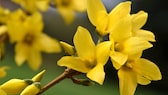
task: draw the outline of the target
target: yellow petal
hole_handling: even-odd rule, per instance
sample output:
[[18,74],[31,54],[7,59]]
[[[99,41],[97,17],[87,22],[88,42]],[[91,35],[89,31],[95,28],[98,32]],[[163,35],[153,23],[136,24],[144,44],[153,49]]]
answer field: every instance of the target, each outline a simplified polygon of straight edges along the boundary
[[42,63],[41,53],[39,51],[32,49],[30,49],[32,50],[28,52],[30,52],[27,60],[30,67],[34,70],[38,70]]
[[74,11],[70,9],[65,9],[67,8],[63,9],[65,8],[59,8],[58,10],[59,12],[63,18],[66,24],[69,25],[71,22],[72,24],[72,22],[75,18],[75,16]]
[[134,67],[136,72],[141,76],[142,76],[148,79],[149,80],[161,80],[162,76],[160,71],[157,65],[156,65],[152,62],[146,59],[142,58],[138,60],[137,63],[136,65],[135,63],[135,67]]
[[41,34],[39,38],[38,37],[37,42],[34,42],[35,45],[37,50],[41,50],[47,53],[56,53],[61,52],[61,48],[59,42],[55,39],[50,37],[43,33],[44,34]]
[[104,81],[105,76],[104,67],[102,64],[103,63],[98,63],[94,68],[87,73],[87,77],[96,82],[102,85]]
[[[92,24],[95,26],[99,23],[98,20],[100,17],[100,16],[105,15],[107,15],[106,9],[103,4],[101,0],[95,0],[97,1],[93,0],[87,0],[87,9],[88,17]],[[101,19],[102,21],[104,20],[102,19]]]
[[30,31],[25,31],[27,32],[31,32],[31,34],[38,35],[41,33],[42,33],[43,28],[44,24],[43,26],[42,14],[38,13],[40,12],[36,12],[31,15],[33,16],[27,17],[27,18],[25,22],[24,23],[25,28]]
[[110,29],[121,19],[129,14],[131,9],[131,2],[130,1],[126,1],[126,2],[119,3],[109,14],[109,21],[108,28]]
[[96,55],[95,54],[96,52],[96,48],[91,36],[88,30],[84,28],[79,26],[75,35],[74,34],[74,39],[73,39],[77,53],[79,57],[90,60],[90,59],[94,60]]
[[153,45],[150,43],[149,42],[137,37],[132,37],[130,38],[124,42],[123,43],[123,52],[129,55],[137,54],[137,53],[149,48],[151,48]]
[[139,11],[138,13],[134,14],[131,15],[132,23],[132,30],[135,31],[139,29],[146,23],[148,15],[147,13],[143,11]]
[[111,59],[113,66],[117,69],[118,69],[123,65],[124,65],[127,60],[128,56],[122,53],[118,52],[114,52],[110,54]]
[[23,37],[24,38],[26,34],[23,24],[22,26],[22,23],[13,21],[9,21],[11,22],[7,24],[9,37],[10,38],[10,42],[13,43],[16,41],[22,41]]
[[136,91],[137,83],[137,79],[136,75],[131,69],[123,67],[124,68],[121,68],[118,72],[119,81],[120,95],[134,95],[135,89]]
[[87,0],[73,0],[74,2],[74,6],[76,11],[82,12],[86,11],[86,9],[87,3],[86,5]]
[[96,50],[96,58],[98,63],[102,63],[102,65],[105,65],[109,58],[110,52],[110,48],[112,44],[110,41],[105,41],[107,42],[103,42],[97,45]]
[[15,60],[17,65],[20,66],[28,59],[30,49],[26,44],[22,43],[17,43],[15,47],[15,51],[16,55],[15,56]]
[[137,75],[137,80],[139,84],[144,85],[150,84],[152,82],[150,80],[140,75]]
[[102,11],[98,13],[98,15],[97,22],[95,26],[96,26],[96,31],[100,36],[104,36],[108,34],[110,31],[107,30],[108,20],[107,14]]
[[128,56],[128,60],[135,60],[139,59],[142,55],[143,51],[141,51],[132,55],[130,55]]
[[130,16],[127,16],[125,17],[118,21],[119,22],[115,24],[111,29],[110,35],[110,39],[114,39],[115,42],[119,42],[126,39],[131,36],[131,27],[132,27],[131,23]]
[[36,5],[39,9],[43,11],[47,11],[49,4],[49,0],[44,0],[42,1],[38,0],[37,2],[36,0]]
[[58,65],[61,66],[65,66],[71,68],[75,70],[83,73],[87,73],[90,69],[88,65],[89,65],[89,64],[82,60],[78,57],[69,56],[65,56],[63,57],[58,61],[57,62]]
[[141,29],[133,32],[133,36],[139,37],[147,41],[155,42],[156,40],[155,41],[155,36],[153,32],[147,30],[143,30]]

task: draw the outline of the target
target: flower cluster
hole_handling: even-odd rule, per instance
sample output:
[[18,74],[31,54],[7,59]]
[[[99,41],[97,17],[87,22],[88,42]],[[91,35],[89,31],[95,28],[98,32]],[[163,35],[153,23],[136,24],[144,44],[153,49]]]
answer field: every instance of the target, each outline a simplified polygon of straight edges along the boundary
[[[108,13],[106,9],[101,0],[10,0],[17,4],[21,7],[13,11],[0,7],[0,59],[3,59],[5,52],[5,42],[10,41],[8,42],[14,45],[15,57],[16,65],[21,66],[24,62],[28,62],[28,64],[34,71],[40,68],[42,60],[41,52],[50,53],[58,53],[62,51],[61,46],[68,55],[64,56],[57,61],[57,65],[67,67],[64,73],[59,77],[53,83],[49,83],[49,86],[65,78],[69,78],[75,83],[88,86],[88,85],[92,85],[93,81],[101,85],[103,85],[106,74],[104,70],[104,66],[109,62],[113,64],[112,65],[118,72],[120,95],[134,95],[136,88],[138,84],[145,85],[149,84],[153,81],[161,80],[162,76],[160,71],[157,65],[149,60],[142,57],[143,51],[152,47],[153,47],[152,42],[155,42],[155,35],[150,31],[142,29],[147,21],[148,16],[147,12],[142,10],[137,13],[131,14],[131,2],[129,1],[119,3],[115,8]],[[64,20],[66,24],[70,24],[74,20],[75,16],[75,12],[83,12],[87,11],[88,17],[91,23],[95,28],[97,35],[98,39],[95,43],[89,31],[85,28],[79,25],[73,39],[74,46],[71,45],[63,41],[58,42],[58,40],[52,38],[42,31],[44,27],[43,18],[41,12],[45,12],[50,8],[56,8]],[[45,72],[45,70],[35,76],[31,79],[12,79],[0,85],[0,94],[3,95],[11,94],[30,95],[37,95],[42,91],[40,82]],[[73,75],[79,74],[83,73],[91,80],[82,80],[74,78]],[[5,76],[6,74],[5,70],[10,67],[4,66],[0,66],[0,78]],[[104,37],[108,38],[105,41]]]
[[[155,37],[153,33],[147,30],[141,29],[147,20],[148,15],[145,11],[141,11],[135,14],[130,14],[131,6],[131,1],[123,2],[118,5],[108,14],[101,0],[97,0],[95,4],[95,0],[87,0],[87,9],[88,17],[91,22],[96,28],[97,33],[99,37],[98,43],[95,44],[89,32],[86,28],[79,26],[75,35],[73,39],[74,47],[64,42],[61,43],[64,49],[71,56],[64,56],[56,63],[60,66],[65,66],[73,69],[80,72],[85,73],[88,78],[102,85],[105,77],[104,66],[109,58],[109,56],[113,66],[118,72],[119,81],[120,95],[134,95],[137,85],[138,84],[145,85],[149,84],[153,80],[161,80],[161,74],[159,68],[152,62],[145,58],[141,58],[143,51],[153,46],[151,42],[155,42]],[[104,41],[102,37],[107,36],[109,37],[109,41]]]

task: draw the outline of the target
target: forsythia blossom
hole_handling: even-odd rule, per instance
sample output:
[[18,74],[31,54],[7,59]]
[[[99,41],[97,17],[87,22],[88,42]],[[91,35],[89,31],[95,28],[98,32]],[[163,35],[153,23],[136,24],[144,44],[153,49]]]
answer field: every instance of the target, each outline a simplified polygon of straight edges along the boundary
[[77,55],[78,56],[65,56],[61,58],[58,62],[58,65],[61,66],[66,66],[75,70],[83,73],[87,73],[87,77],[94,81],[98,82],[99,84],[103,84],[103,83],[105,76],[104,70],[104,66],[106,63],[108,59],[111,45],[111,42],[109,41],[103,42],[96,45],[94,43],[90,34],[88,30],[84,28],[79,26],[73,40],[75,47]]
[[103,4],[101,0],[96,0],[96,3],[95,0],[87,0],[87,9],[88,17],[91,23],[95,26],[97,31],[100,36],[104,36],[111,32],[112,32],[113,28],[115,28],[118,24],[120,21],[121,20],[128,15],[129,15],[130,7],[128,7],[131,3],[129,2],[121,3],[117,5],[114,9],[109,12],[111,13],[107,13],[107,12],[104,5]]
[[134,94],[137,84],[140,84],[145,85],[150,83],[150,81],[155,80],[160,80],[161,78],[161,74],[159,68],[152,62],[146,59],[142,58],[141,57],[143,51],[153,46],[149,41],[153,42],[155,41],[155,37],[153,33],[149,31],[141,29],[146,22],[147,20],[147,13],[143,11],[141,11],[135,14],[130,14],[131,5],[130,1],[123,2],[119,4],[108,14],[101,0],[97,0],[95,3],[95,0],[87,0],[87,11],[89,19],[94,26],[95,26],[97,31],[100,36],[104,36],[108,34],[109,34],[109,39],[112,43],[111,47],[110,56],[113,66],[118,70],[118,74],[120,87],[120,94],[123,95],[134,95]]
[[[29,65],[33,70],[37,70],[40,66],[42,62],[41,56],[41,52],[54,53],[60,52],[61,50],[59,43],[54,39],[48,36],[44,33],[42,31],[43,28],[42,17],[39,12],[34,13],[30,16],[26,16],[21,12],[18,9],[18,13],[17,11],[16,14],[11,15],[11,19],[8,23],[7,25],[8,27],[8,32],[10,39],[11,43],[16,42],[15,48],[15,52],[16,52],[15,58],[17,65],[21,65],[27,60]],[[20,18],[14,16],[17,16],[20,15]]]
[[11,0],[14,2],[22,6],[26,11],[31,13],[36,12],[39,10],[42,11],[47,11],[47,10],[49,6],[50,0]]
[[86,11],[86,0],[52,0],[56,7],[58,11],[61,15],[65,21],[67,25],[68,24],[70,23],[74,20],[75,14],[75,12],[82,12]]

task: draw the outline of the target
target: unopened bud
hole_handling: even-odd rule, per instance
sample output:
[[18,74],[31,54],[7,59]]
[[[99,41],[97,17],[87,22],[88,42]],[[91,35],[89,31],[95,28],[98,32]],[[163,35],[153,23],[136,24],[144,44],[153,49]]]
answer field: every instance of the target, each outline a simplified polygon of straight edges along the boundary
[[33,77],[32,80],[35,82],[40,82],[43,76],[46,71],[47,70],[44,70],[42,71]]
[[34,82],[34,83],[28,86],[22,91],[20,95],[35,95],[40,92],[41,88],[41,86],[40,82]]
[[60,43],[66,53],[70,55],[74,55],[75,54],[75,50],[74,47],[65,42],[63,42],[61,41]]
[[[17,79],[12,79],[8,81],[1,85],[1,89],[3,90],[8,94],[17,94],[23,91],[23,89],[27,88],[25,87],[29,85],[25,80]],[[29,82],[30,84],[30,81]]]

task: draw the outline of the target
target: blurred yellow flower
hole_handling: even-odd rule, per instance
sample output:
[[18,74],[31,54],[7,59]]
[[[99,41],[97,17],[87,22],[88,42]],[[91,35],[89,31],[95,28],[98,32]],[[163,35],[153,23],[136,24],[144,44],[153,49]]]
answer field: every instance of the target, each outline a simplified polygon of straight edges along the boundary
[[[43,26],[42,17],[40,13],[36,12],[37,13],[34,13],[30,16],[23,18],[24,16],[19,20],[18,21],[16,20],[12,21],[12,18],[11,21],[7,24],[8,28],[8,32],[9,36],[11,42],[16,42],[15,49],[15,58],[17,65],[21,65],[27,60],[29,65],[33,70],[37,70],[40,66],[42,62],[41,56],[41,52],[52,53],[56,53],[61,51],[61,49],[59,44],[56,39],[51,38],[42,32]],[[18,15],[13,15],[16,16]],[[14,16],[13,18],[15,18]]]
[[52,0],[54,4],[55,4],[58,11],[60,13],[64,20],[66,24],[69,24],[74,20],[75,16],[75,12],[85,12],[86,10],[86,0]]
[[50,0],[11,0],[14,2],[20,5],[28,12],[32,13],[38,11],[38,10],[43,11],[47,11],[49,6]]
[[103,84],[104,79],[105,77],[104,66],[108,60],[110,51],[111,43],[110,41],[106,41],[98,44],[95,46],[95,45],[90,34],[88,30],[84,28],[79,26],[73,40],[74,44],[77,54],[77,56],[65,56],[60,59],[57,63],[60,66],[65,66],[71,68],[75,70],[83,73],[87,73],[87,77],[94,81],[98,82],[99,84]]
[[[157,80],[161,80],[162,76],[161,77],[161,73],[158,67],[152,62],[146,59],[142,58],[136,58],[134,59],[130,59],[130,60],[128,59],[124,66],[123,66],[118,70],[119,84],[120,91],[120,95],[134,95],[137,85],[137,84],[146,85],[150,83],[151,83],[152,80],[156,81]],[[138,56],[134,55],[137,57],[140,57]]]
[[4,8],[0,6],[0,24],[5,24],[8,19],[8,14],[9,16],[10,12],[8,9],[4,9]]
[[128,14],[129,16],[131,3],[132,2],[128,1],[120,3],[112,10],[111,11],[110,13],[107,13],[106,9],[101,0],[87,0],[87,9],[88,17],[91,23],[95,26],[97,31],[100,36],[104,36],[111,32],[113,32],[113,28],[115,28],[118,22],[123,19],[123,17],[127,16]]
[[0,78],[7,76],[6,75],[6,70],[10,68],[6,66],[1,66],[0,69]]

